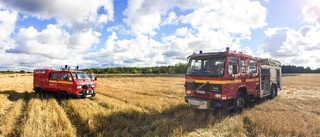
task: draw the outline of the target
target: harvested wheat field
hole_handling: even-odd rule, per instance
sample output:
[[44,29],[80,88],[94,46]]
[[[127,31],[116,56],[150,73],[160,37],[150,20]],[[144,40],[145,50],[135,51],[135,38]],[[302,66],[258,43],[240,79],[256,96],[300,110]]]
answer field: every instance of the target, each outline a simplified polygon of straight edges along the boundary
[[221,119],[217,119],[213,114],[208,111],[199,111],[189,108],[184,101],[184,78],[180,77],[122,77],[98,78],[98,86],[96,89],[97,94],[94,98],[78,99],[69,99],[58,103],[54,97],[47,97],[41,101],[34,93],[32,86],[33,79],[32,75],[15,75],[0,75],[0,136],[140,136],[255,136],[320,136],[320,85],[319,74],[306,74],[288,75],[283,77],[283,88],[275,99],[271,100],[258,101],[255,105],[246,109],[240,114],[233,114]]

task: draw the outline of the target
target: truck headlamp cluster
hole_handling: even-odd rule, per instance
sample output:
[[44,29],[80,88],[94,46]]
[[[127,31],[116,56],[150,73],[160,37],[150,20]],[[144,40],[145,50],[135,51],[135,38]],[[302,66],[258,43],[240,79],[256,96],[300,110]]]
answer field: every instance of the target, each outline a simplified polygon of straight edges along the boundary
[[215,98],[221,99],[219,98],[221,98],[221,94],[215,94]]
[[78,85],[77,84],[76,89],[81,89],[82,86],[80,85]]
[[191,94],[191,92],[192,91],[188,90],[186,92],[187,95]]

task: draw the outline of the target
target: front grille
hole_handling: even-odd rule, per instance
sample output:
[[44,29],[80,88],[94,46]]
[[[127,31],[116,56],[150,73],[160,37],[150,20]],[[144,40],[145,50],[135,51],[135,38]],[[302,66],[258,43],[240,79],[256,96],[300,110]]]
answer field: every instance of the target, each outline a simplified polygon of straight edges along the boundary
[[199,97],[209,97],[210,96],[209,92],[204,93],[206,94],[195,93],[196,96]]
[[196,89],[208,92],[221,92],[222,90],[222,85],[220,84],[207,84],[200,88],[198,88],[204,84],[205,83],[199,83],[189,82],[185,82],[186,91],[187,90],[196,90]]

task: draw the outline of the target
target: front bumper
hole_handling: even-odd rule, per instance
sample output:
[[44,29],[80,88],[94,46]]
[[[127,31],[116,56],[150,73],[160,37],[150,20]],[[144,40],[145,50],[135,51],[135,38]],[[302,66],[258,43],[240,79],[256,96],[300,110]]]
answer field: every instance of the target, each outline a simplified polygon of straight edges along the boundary
[[207,99],[199,98],[195,97],[185,96],[185,102],[187,102],[189,106],[195,109],[226,109],[228,110],[233,108],[234,106],[233,104],[234,100],[217,100]]
[[77,97],[85,98],[88,97],[94,97],[96,94],[97,93],[93,90],[83,89],[80,93],[75,95]]

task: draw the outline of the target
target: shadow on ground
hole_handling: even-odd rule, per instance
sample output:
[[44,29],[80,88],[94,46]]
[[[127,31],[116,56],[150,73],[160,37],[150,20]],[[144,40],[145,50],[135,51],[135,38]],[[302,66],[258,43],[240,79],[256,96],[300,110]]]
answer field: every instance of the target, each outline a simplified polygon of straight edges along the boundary
[[[198,128],[206,127],[209,125],[213,125],[218,121],[213,114],[209,111],[199,111],[192,109],[186,105],[179,105],[171,108],[167,109],[160,113],[152,113],[140,112],[133,110],[125,110],[118,112],[113,113],[109,115],[104,115],[100,114],[94,115],[92,125],[88,125],[87,121],[80,121],[80,118],[78,118],[80,124],[87,127],[82,127],[83,132],[81,133],[90,136],[148,136],[181,136],[183,133],[193,131]],[[89,128],[89,126],[93,127],[95,128]],[[74,117],[80,117],[79,115]]]
[[[242,112],[236,113],[232,111],[219,118],[214,111],[208,110],[196,110],[191,108],[185,104],[180,105],[174,106],[161,112],[150,113],[142,112],[131,110],[122,111],[113,113],[109,115],[95,115],[94,120],[93,125],[94,129],[90,131],[88,128],[89,135],[116,136],[179,136],[183,136],[183,134],[188,133],[194,131],[199,128],[214,127],[218,123],[222,121],[227,117],[232,117],[237,115]],[[264,103],[267,99],[256,100],[256,102],[249,103],[246,109],[250,109],[259,104]],[[109,106],[103,106],[107,108]]]
[[[8,95],[7,99],[13,102],[14,102],[20,99],[24,100],[28,102],[29,100],[35,98],[39,98],[40,100],[40,96],[39,95],[34,93],[35,92],[30,92],[26,91],[22,92],[18,92],[14,90],[3,90],[5,91],[0,91],[0,96],[1,94],[4,95]],[[58,93],[52,92],[45,92],[45,93],[42,99],[48,99],[53,98],[57,99],[58,95]]]
[[33,93],[26,91],[22,92],[18,92],[14,90],[3,90],[5,91],[0,91],[0,94],[4,95],[8,95],[8,97],[7,97],[10,101],[14,102],[20,99],[26,100],[30,100],[30,99],[35,97],[34,93]]

